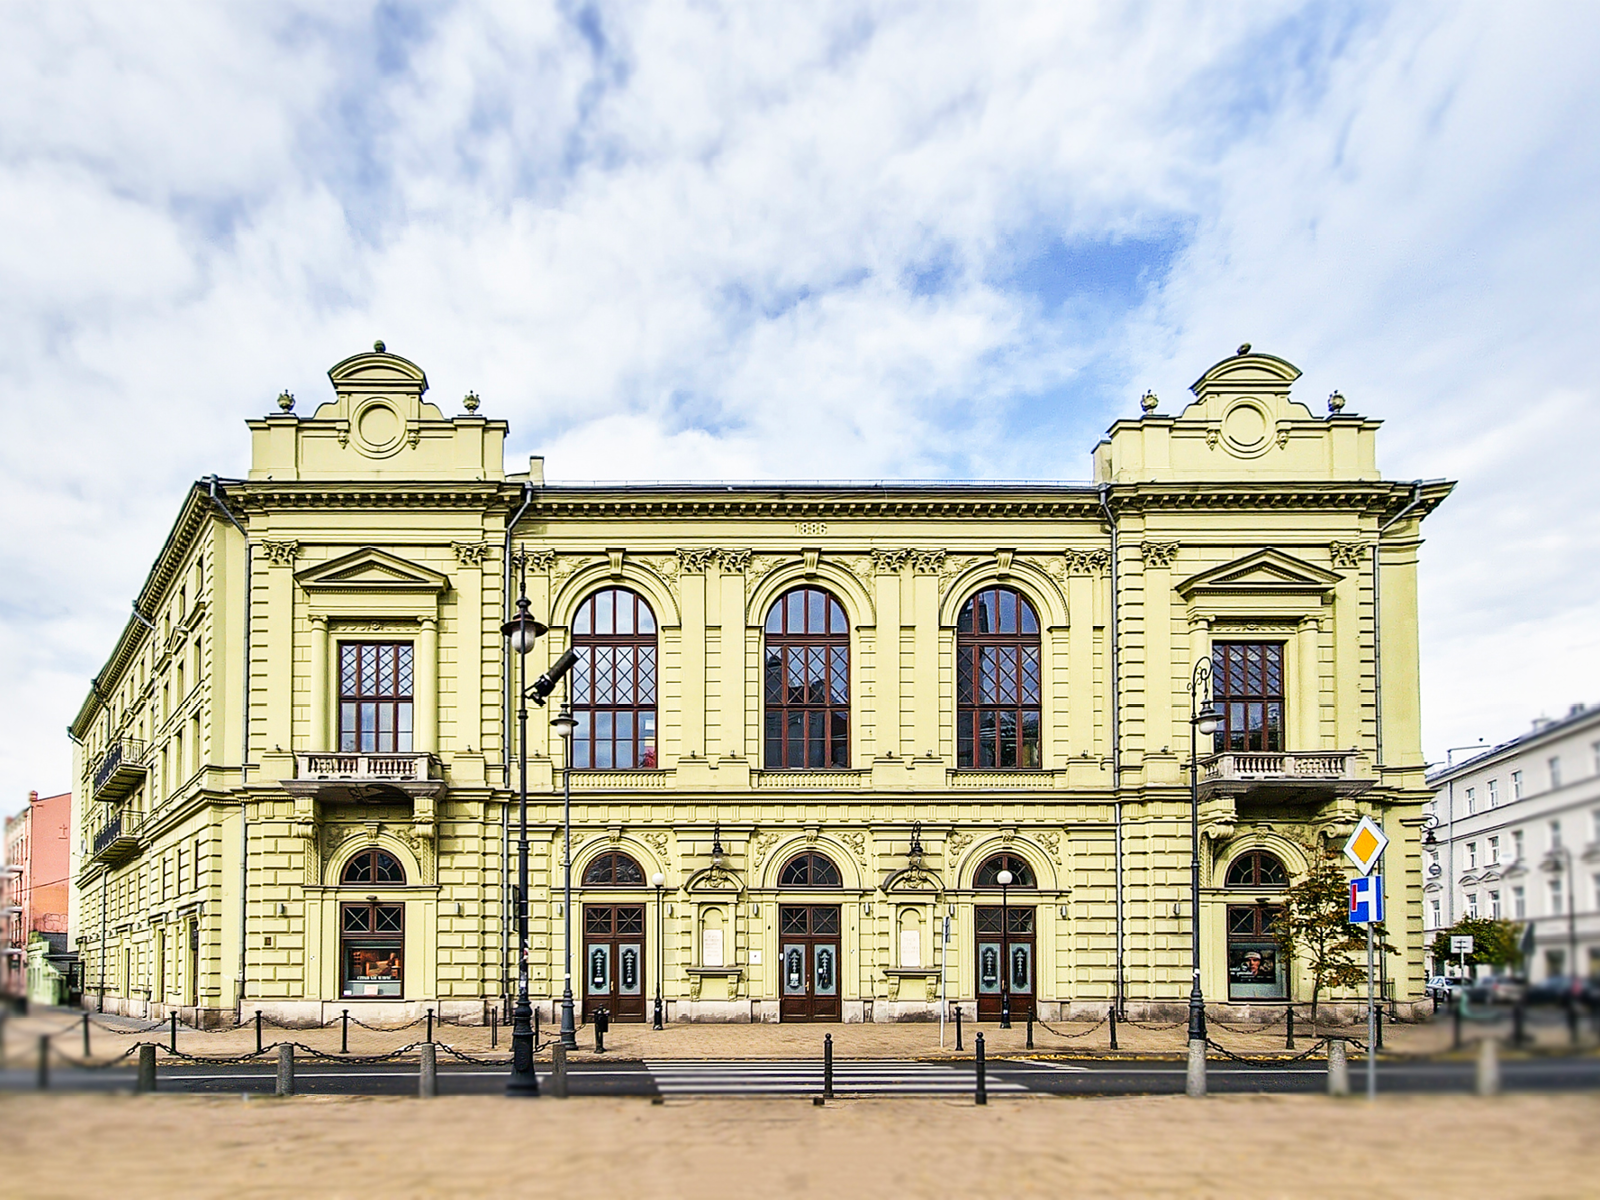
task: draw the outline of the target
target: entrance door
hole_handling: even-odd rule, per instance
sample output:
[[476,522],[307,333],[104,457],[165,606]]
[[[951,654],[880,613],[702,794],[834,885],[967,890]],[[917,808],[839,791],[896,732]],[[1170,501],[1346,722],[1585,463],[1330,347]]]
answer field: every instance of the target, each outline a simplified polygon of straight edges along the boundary
[[[1027,1019],[1034,1011],[1035,908],[1011,905],[1004,909],[1000,906],[982,906],[975,909],[977,940],[976,976],[978,985],[977,1006],[979,1020],[995,1021],[1000,1020],[1003,996],[1009,991],[1011,1016],[1014,1021]],[[1009,928],[1002,928],[1002,913]]]
[[838,905],[782,905],[780,911],[781,1002],[779,1018],[783,1021],[839,1021],[841,1017],[839,966],[841,911]]
[[644,906],[640,904],[612,905],[586,905],[583,909],[584,932],[583,1021],[587,1023],[596,1009],[605,1008],[613,1021],[642,1022],[645,1018],[643,969],[644,933]]

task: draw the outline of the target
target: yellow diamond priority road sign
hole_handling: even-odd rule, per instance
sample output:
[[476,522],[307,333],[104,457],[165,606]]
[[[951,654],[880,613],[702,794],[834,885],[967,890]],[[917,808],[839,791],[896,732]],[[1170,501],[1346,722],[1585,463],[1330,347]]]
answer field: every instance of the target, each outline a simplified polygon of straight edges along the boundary
[[1377,865],[1389,842],[1388,838],[1370,816],[1363,816],[1356,829],[1344,847],[1344,853],[1355,865],[1363,877],[1369,875]]

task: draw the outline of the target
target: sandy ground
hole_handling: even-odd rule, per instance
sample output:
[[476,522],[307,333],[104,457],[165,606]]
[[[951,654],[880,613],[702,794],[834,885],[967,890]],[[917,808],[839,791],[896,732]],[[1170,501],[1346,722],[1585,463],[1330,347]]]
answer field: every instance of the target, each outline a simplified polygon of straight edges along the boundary
[[1590,1095],[1332,1100],[1324,1097],[1006,1098],[979,1109],[967,1101],[907,1100],[845,1101],[821,1109],[799,1100],[509,1100],[473,1097],[435,1099],[131,1097],[14,1094],[0,1097],[0,1193],[8,1197],[475,1197],[486,1196],[765,1197],[988,1197],[993,1196],[1416,1197],[1452,1180],[1482,1197],[1592,1197],[1600,1193],[1600,1099]]

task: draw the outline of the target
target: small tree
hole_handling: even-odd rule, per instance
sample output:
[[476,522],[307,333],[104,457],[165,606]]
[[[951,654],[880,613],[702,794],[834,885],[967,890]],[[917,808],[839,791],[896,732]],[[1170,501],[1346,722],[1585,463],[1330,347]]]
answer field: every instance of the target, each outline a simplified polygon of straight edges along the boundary
[[1464,917],[1447,929],[1439,932],[1429,949],[1435,964],[1460,961],[1460,957],[1450,951],[1451,936],[1466,935],[1473,937],[1474,949],[1464,957],[1468,965],[1487,965],[1497,968],[1519,968],[1524,960],[1521,948],[1522,925],[1509,920],[1474,917]]
[[1336,858],[1324,852],[1318,857],[1305,877],[1288,889],[1282,911],[1270,927],[1284,954],[1303,963],[1312,983],[1311,1018],[1315,1029],[1320,998],[1325,989],[1355,987],[1365,978],[1365,966],[1357,957],[1365,955],[1366,931],[1349,923],[1349,880]]

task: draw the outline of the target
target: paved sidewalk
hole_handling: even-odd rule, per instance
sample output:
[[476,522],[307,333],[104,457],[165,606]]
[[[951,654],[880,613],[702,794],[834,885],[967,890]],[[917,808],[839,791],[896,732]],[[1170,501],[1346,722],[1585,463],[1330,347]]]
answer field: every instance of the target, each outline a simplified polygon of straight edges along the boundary
[[[786,1059],[822,1056],[825,1036],[832,1035],[835,1058],[939,1059],[971,1056],[976,1033],[983,1033],[987,1056],[1110,1056],[1108,1024],[1103,1021],[1034,1023],[1034,1048],[1028,1050],[1025,1022],[1005,1031],[992,1023],[963,1022],[963,1047],[956,1050],[954,1023],[947,1024],[942,1048],[938,1023],[920,1022],[857,1024],[673,1024],[658,1032],[646,1024],[613,1025],[606,1038],[605,1059]],[[62,1009],[35,1010],[33,1016],[5,1020],[4,1061],[15,1068],[37,1062],[39,1036],[50,1035],[57,1062],[83,1059],[82,1012]],[[95,1013],[90,1019],[90,1060],[101,1062],[117,1058],[140,1040],[169,1044],[168,1025]],[[1181,1023],[1118,1022],[1119,1056],[1184,1055],[1187,1028]],[[1209,1030],[1212,1042],[1233,1054],[1276,1057],[1287,1054],[1282,1021],[1260,1030],[1212,1021]],[[1427,1023],[1385,1025],[1385,1049],[1404,1054],[1434,1054],[1449,1050],[1452,1038],[1451,1020],[1443,1016]],[[236,1029],[200,1032],[179,1025],[177,1047],[187,1055],[232,1056],[254,1052],[257,1038],[253,1022]],[[367,1029],[351,1021],[347,1048],[350,1056],[388,1055],[426,1039],[424,1023],[397,1028]],[[435,1024],[434,1039],[476,1057],[499,1057],[509,1053],[509,1029],[502,1026],[494,1048],[488,1026]],[[286,1040],[322,1053],[335,1054],[341,1050],[341,1027],[285,1029],[266,1022],[261,1033],[264,1047]],[[1537,1014],[1528,1027],[1537,1044],[1553,1049],[1568,1046],[1568,1034],[1557,1013]],[[1465,1023],[1462,1035],[1469,1047],[1483,1036],[1510,1037],[1509,1019]],[[593,1027],[580,1028],[578,1059],[595,1058]],[[1308,1021],[1297,1021],[1295,1052],[1306,1050],[1315,1040]],[[1319,1031],[1365,1040],[1365,1026],[1321,1026]],[[1586,1021],[1579,1045],[1593,1049],[1597,1040],[1591,1023]],[[547,1047],[554,1027],[541,1025],[541,1042]]]

